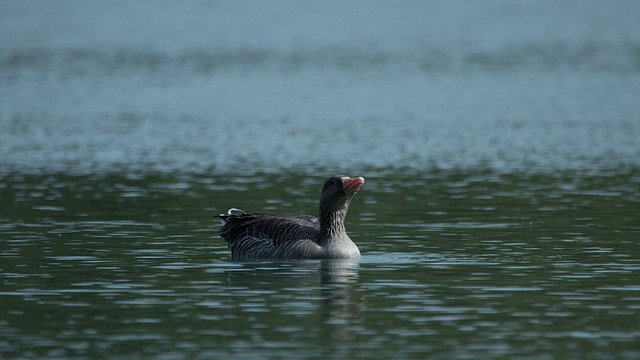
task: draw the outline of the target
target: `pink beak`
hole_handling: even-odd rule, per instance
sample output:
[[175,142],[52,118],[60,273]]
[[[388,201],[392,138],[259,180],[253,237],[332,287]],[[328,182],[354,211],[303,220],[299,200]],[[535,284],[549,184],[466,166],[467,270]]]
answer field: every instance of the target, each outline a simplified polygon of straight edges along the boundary
[[343,191],[346,193],[351,194],[355,194],[365,182],[365,179],[362,177],[352,177],[354,178],[346,177],[342,177],[341,180],[343,184]]

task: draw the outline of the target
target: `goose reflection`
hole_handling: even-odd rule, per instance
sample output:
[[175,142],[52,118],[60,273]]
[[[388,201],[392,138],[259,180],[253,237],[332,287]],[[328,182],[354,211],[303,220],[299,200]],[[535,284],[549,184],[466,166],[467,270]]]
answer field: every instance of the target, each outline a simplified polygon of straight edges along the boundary
[[359,274],[359,262],[346,259],[339,259],[335,260],[322,260],[320,267],[320,277],[322,297],[325,304],[334,307],[348,306],[350,304],[352,289],[358,280]]
[[[358,319],[363,299],[358,297],[357,286],[359,278],[359,262],[348,259],[337,259],[333,260],[323,260],[320,267],[322,290],[322,300],[321,313],[324,324],[336,328],[332,325],[347,325]],[[337,329],[326,329],[331,337],[342,337],[349,336],[348,326],[338,326]]]
[[334,323],[340,323],[357,315],[363,301],[356,296],[359,277],[359,261],[355,259],[325,259],[323,260],[267,261],[230,262],[220,269],[225,274],[227,290],[238,297],[255,300],[260,299],[259,303],[264,305],[266,312],[280,312],[292,314],[315,314],[320,316],[323,322]]

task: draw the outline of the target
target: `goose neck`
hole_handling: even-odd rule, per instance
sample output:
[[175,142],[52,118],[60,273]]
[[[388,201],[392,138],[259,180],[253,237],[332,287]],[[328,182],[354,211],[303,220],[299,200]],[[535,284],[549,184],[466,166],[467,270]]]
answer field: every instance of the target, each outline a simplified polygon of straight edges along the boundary
[[332,239],[339,238],[346,234],[344,223],[347,211],[348,209],[344,208],[336,211],[325,210],[321,209],[320,212],[320,224],[321,238],[326,241]]

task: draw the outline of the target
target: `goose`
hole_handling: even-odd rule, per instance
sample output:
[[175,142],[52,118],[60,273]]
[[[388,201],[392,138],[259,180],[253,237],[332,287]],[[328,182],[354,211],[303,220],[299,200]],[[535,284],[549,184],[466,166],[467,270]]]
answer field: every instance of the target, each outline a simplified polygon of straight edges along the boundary
[[265,212],[248,213],[232,207],[227,213],[217,216],[223,225],[218,234],[228,243],[231,258],[235,260],[254,259],[332,259],[357,258],[361,256],[359,249],[346,233],[344,223],[351,200],[365,182],[364,177],[352,177],[337,175],[329,178],[324,184],[320,199],[319,218],[303,214],[277,214]]

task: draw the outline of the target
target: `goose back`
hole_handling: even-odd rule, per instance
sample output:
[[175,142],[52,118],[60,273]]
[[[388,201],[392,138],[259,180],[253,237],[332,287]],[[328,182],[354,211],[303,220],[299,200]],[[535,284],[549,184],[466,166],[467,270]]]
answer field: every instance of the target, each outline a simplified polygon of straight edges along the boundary
[[322,250],[317,242],[320,237],[320,231],[319,220],[312,216],[300,214],[276,214],[263,212],[247,213],[233,208],[228,215],[219,215],[224,224],[219,233],[228,244],[233,259],[284,258],[318,258],[322,256]]

